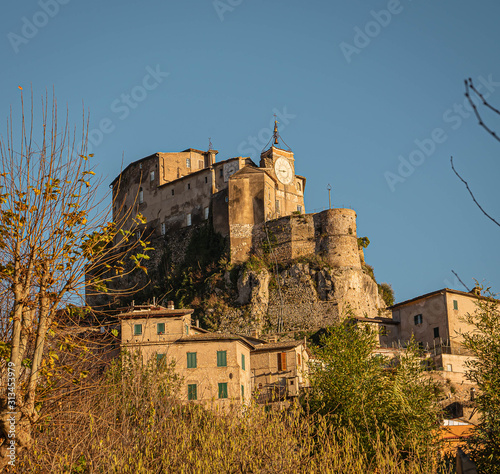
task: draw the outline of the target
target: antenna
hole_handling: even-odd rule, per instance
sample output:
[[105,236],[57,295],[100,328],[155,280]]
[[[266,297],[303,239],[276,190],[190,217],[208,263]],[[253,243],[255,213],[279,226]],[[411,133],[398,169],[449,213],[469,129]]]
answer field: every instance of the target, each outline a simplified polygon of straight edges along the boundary
[[330,184],[328,184],[327,187],[328,193],[329,205],[329,209],[331,209],[331,190],[332,188]]

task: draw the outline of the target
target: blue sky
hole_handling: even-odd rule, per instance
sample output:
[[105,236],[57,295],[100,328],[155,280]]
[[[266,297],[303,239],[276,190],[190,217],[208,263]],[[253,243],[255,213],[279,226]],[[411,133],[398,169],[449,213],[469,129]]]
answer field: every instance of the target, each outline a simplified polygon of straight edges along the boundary
[[[463,289],[450,270],[455,270],[470,288],[474,278],[498,291],[500,275],[497,247],[500,229],[481,214],[449,167],[450,155],[485,209],[500,220],[498,178],[500,174],[500,145],[485,133],[464,106],[464,78],[471,77],[494,105],[500,106],[500,64],[498,60],[500,3],[493,0],[477,2],[461,0],[374,0],[370,1],[236,0],[139,1],[123,0],[42,0],[4,3],[0,20],[0,111],[2,135],[10,106],[19,111],[19,87],[33,88],[35,99],[54,87],[60,108],[69,107],[71,122],[81,124],[82,101],[90,113],[92,149],[99,171],[110,183],[124,165],[158,151],[178,151],[189,147],[207,149],[210,136],[220,160],[247,154],[256,159],[267,139],[274,112],[279,116],[281,135],[295,153],[297,173],[306,176],[306,211],[319,210],[328,205],[327,185],[331,183],[334,206],[354,208],[358,216],[358,236],[368,236],[372,242],[364,254],[378,280],[392,283],[398,302],[443,287]],[[489,124],[500,132],[500,117],[484,113]]]

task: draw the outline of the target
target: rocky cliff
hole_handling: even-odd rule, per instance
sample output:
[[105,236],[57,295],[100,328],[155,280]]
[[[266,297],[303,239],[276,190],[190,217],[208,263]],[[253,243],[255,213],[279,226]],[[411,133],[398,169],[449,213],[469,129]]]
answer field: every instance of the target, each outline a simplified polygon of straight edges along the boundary
[[[173,300],[177,307],[191,307],[195,309],[195,315],[206,328],[249,334],[256,330],[265,333],[293,333],[317,330],[351,314],[367,317],[381,316],[386,307],[370,267],[365,264],[362,247],[358,247],[356,232],[356,216],[353,210],[337,209],[318,214],[291,216],[272,221],[257,229],[255,242],[251,257],[243,264],[233,265],[229,262],[228,241],[214,232],[209,221],[199,226],[193,226],[153,239],[152,245],[155,249],[147,263],[149,283],[145,281],[144,274],[137,272],[120,284],[145,288],[127,299],[143,302],[150,300]],[[106,296],[88,302],[93,305],[106,303]],[[123,298],[114,305],[124,305],[129,302]]]

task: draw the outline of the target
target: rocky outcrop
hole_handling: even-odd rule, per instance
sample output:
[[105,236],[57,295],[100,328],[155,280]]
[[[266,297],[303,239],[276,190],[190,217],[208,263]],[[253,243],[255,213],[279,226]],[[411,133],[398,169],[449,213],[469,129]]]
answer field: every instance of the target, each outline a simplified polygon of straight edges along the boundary
[[[279,328],[281,332],[312,331],[330,325],[340,319],[353,315],[368,317],[379,317],[385,310],[385,304],[379,294],[377,285],[372,277],[359,268],[349,268],[333,269],[325,265],[306,263],[295,263],[276,273],[265,269],[257,271],[245,271],[239,276],[237,285],[238,293],[236,303],[242,306],[232,314],[232,318],[226,318],[221,323],[223,330],[238,330],[246,332],[256,329],[266,332],[275,332]],[[241,325],[243,319],[245,324]]]

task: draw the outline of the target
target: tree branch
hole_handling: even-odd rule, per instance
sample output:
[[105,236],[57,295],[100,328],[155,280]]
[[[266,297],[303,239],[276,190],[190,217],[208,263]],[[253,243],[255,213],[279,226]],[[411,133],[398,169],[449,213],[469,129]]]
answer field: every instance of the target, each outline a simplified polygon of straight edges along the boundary
[[468,184],[460,175],[456,170],[453,163],[453,157],[451,157],[450,160],[452,169],[458,178],[463,182],[472,198],[474,202],[481,211],[481,212],[498,226],[500,227],[500,223],[497,221],[486,212],[479,203],[476,199],[470,188]]

